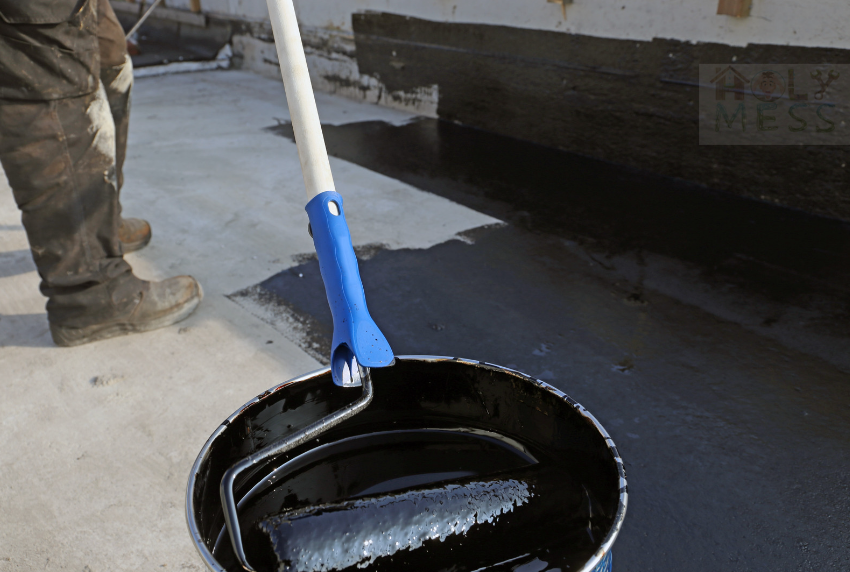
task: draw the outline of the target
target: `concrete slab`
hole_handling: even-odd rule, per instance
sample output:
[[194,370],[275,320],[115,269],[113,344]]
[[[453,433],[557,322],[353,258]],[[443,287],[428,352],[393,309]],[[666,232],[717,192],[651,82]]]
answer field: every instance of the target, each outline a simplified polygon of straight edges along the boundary
[[[94,572],[124,570],[203,570],[185,528],[183,503],[187,477],[197,452],[222,419],[259,392],[290,377],[316,369],[320,365],[281,333],[223,297],[295,264],[314,249],[306,230],[305,195],[295,145],[262,129],[288,119],[282,84],[247,73],[230,71],[145,78],[136,82],[123,203],[126,215],[148,218],[155,233],[149,248],[127,257],[139,276],[152,280],[186,272],[200,279],[207,296],[194,316],[175,327],[71,349],[56,349],[50,340],[39,283],[13,198],[3,177],[0,187],[0,367],[3,395],[0,405],[0,571],[62,570]],[[431,247],[469,230],[498,220],[342,160],[331,159],[339,191],[344,195],[355,244],[380,244],[389,249]],[[402,123],[413,118],[398,112],[319,95],[320,114],[327,123],[375,120]]]

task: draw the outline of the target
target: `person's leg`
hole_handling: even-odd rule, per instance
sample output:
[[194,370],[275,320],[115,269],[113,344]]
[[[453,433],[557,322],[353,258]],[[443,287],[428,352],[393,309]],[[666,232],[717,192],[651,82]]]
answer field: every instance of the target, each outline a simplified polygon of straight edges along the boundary
[[124,31],[108,0],[98,0],[98,42],[100,54],[100,79],[104,86],[115,126],[116,153],[115,157],[117,180],[119,192],[123,186],[123,168],[126,152],[129,122],[131,95],[133,84],[133,69],[132,62],[127,51]]
[[[115,127],[115,163],[119,200],[119,213],[121,212],[120,195],[124,179],[123,170],[126,154],[129,126],[131,95],[133,84],[133,64],[127,51],[124,31],[108,0],[98,0],[98,41],[100,56],[100,79],[105,89]],[[125,253],[136,251],[149,244],[152,234],[149,222],[136,218],[122,219],[119,229],[119,236]]]
[[109,314],[129,309],[145,287],[145,283],[133,276],[129,265],[124,261],[118,237],[118,201],[114,163],[114,130],[105,95],[102,89],[90,95],[44,102],[3,102],[0,106],[0,158],[19,207],[35,261],[42,279],[41,290],[49,299],[47,306],[50,322],[77,327],[91,325]]
[[41,290],[48,298],[47,309],[53,337],[58,345],[74,345],[125,333],[162,327],[184,318],[193,311],[202,296],[199,285],[192,278],[180,277],[157,283],[149,283],[134,276],[129,265],[124,261],[118,237],[118,198],[114,160],[115,146],[114,127],[103,87],[96,92],[85,96],[42,102],[0,100],[0,159],[19,207],[35,261],[42,279]]

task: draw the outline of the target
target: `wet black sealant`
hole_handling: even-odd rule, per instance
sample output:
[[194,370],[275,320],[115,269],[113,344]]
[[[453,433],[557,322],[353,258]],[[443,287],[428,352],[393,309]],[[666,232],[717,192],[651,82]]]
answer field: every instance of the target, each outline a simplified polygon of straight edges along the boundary
[[[604,255],[633,251],[655,252],[701,266],[706,280],[734,282],[738,286],[783,302],[798,302],[817,290],[832,296],[850,293],[850,224],[763,202],[745,198],[643,171],[439,120],[422,118],[400,126],[377,121],[322,126],[329,154],[423,189],[533,232],[542,232],[578,241],[585,247]],[[291,124],[284,122],[267,129],[294,141]]]
[[[294,572],[317,570],[354,570],[367,566],[375,570],[400,570],[414,566],[419,570],[496,570],[499,563],[511,562],[513,567],[536,559],[547,564],[544,569],[576,570],[590,558],[611,524],[611,515],[606,515],[589,492],[553,459],[540,452],[532,464],[505,447],[497,448],[469,432],[391,431],[399,439],[391,444],[370,438],[375,434],[346,443],[350,448],[345,452],[324,456],[314,465],[303,468],[296,479],[289,478],[269,495],[252,503],[254,509],[262,503],[270,513],[252,529],[255,561]],[[273,510],[283,504],[276,498],[300,490],[299,501],[308,505],[276,514]],[[303,482],[310,481],[315,498],[305,499]]]
[[[696,571],[736,570],[815,569],[822,566],[849,567],[850,503],[850,375],[821,360],[787,348],[735,324],[648,291],[636,295],[632,285],[607,279],[556,238],[509,226],[472,233],[473,245],[454,240],[425,250],[382,251],[359,263],[370,311],[397,353],[467,356],[529,372],[568,392],[597,416],[611,434],[625,458],[630,479],[630,510],[615,550],[616,567],[623,572],[683,568]],[[330,315],[325,299],[314,294],[322,288],[317,262],[309,261],[258,284],[268,305],[277,299],[330,329]]]
[[[572,394],[603,422],[625,456],[630,479],[630,513],[614,551],[618,571],[663,569],[768,571],[850,569],[850,464],[850,373],[820,359],[786,347],[739,324],[636,286],[604,268],[608,254],[658,251],[702,267],[700,279],[714,287],[741,289],[743,305],[764,295],[802,320],[795,335],[805,341],[824,325],[846,337],[849,234],[846,224],[700,188],[439,121],[423,120],[403,126],[369,123],[324,127],[330,153],[510,222],[510,226],[470,232],[466,242],[452,241],[424,250],[380,251],[359,262],[370,310],[397,353],[461,355],[513,367],[541,378]],[[305,260],[253,287],[268,308],[282,305],[329,333],[330,318],[315,260]],[[578,241],[589,255],[578,254],[565,240]],[[522,183],[525,172],[546,192]],[[273,129],[285,136],[291,128],[283,124]],[[805,306],[821,294],[826,302]],[[635,186],[651,194],[630,193]]]
[[[422,570],[471,570],[509,560],[515,565],[536,559],[567,570],[587,560],[604,539],[618,510],[622,470],[603,437],[573,403],[517,375],[486,366],[454,361],[436,363],[402,360],[389,369],[374,370],[375,398],[366,410],[312,442],[242,474],[235,487],[237,499],[254,490],[240,509],[248,558],[263,570],[277,568],[268,535],[260,528],[278,525],[294,513],[308,516],[273,537],[282,556],[297,554],[295,569],[317,569],[336,561],[333,552],[352,540],[381,542],[382,524],[394,523],[393,530],[402,533],[414,529],[411,513],[392,509],[396,502],[385,503],[374,516],[376,497],[392,495],[399,501],[425,495],[451,497],[458,486],[466,486],[472,494],[459,496],[436,517],[435,525],[449,530],[453,518],[467,517],[466,534],[447,534],[445,539],[390,552],[373,563],[378,569],[400,569],[411,559]],[[325,374],[268,395],[239,414],[217,439],[200,470],[194,494],[201,534],[219,562],[229,570],[238,570],[223,530],[218,485],[224,470],[235,461],[350,401],[358,391],[335,387]],[[340,520],[323,515],[331,504],[342,517],[359,523],[355,530],[340,530]],[[353,500],[363,501],[359,511],[340,505]],[[494,491],[506,493],[494,505]],[[469,522],[469,516],[481,517],[485,522]],[[502,548],[486,549],[496,540]],[[287,538],[299,541],[287,548]],[[469,503],[477,509],[469,515]]]

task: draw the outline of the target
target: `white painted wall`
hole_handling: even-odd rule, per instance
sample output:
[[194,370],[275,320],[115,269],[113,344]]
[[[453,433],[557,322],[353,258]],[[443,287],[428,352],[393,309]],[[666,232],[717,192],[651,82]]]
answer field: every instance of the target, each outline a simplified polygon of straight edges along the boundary
[[[749,43],[785,44],[802,46],[850,48],[850,2],[846,0],[754,0],[750,17],[740,19],[716,15],[717,0],[577,0],[567,6],[564,20],[561,5],[544,0],[295,0],[302,26],[351,31],[351,12],[367,10],[383,11],[446,22],[479,23],[557,31],[601,37],[646,40],[665,38],[697,42],[716,42],[743,46]],[[258,20],[267,18],[265,0],[201,0],[202,11]],[[188,7],[190,0],[166,0],[171,7]]]

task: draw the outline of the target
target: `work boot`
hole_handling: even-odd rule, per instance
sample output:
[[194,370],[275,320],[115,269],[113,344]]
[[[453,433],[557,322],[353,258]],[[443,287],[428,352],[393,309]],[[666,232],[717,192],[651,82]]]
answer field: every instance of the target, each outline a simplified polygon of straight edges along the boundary
[[152,235],[150,224],[144,220],[136,218],[122,218],[118,233],[124,254],[139,250],[144,247],[150,242]]
[[195,309],[203,297],[203,292],[199,283],[191,276],[178,276],[159,282],[148,282],[143,290],[138,295],[138,302],[127,312],[118,317],[85,327],[76,328],[50,323],[51,336],[57,346],[70,347],[127,334],[149,331],[171,325],[188,317]]

